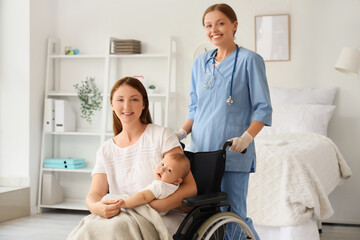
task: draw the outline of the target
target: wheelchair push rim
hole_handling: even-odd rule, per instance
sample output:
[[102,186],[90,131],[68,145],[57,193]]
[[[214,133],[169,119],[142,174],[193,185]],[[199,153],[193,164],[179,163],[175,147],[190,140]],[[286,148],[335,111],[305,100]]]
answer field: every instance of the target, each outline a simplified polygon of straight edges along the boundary
[[[205,221],[197,231],[197,236],[196,240],[225,239],[224,235],[219,235],[218,229],[222,227],[221,231],[226,231],[226,224],[230,223],[237,224],[235,231],[239,231],[240,235],[244,235],[246,239],[251,239],[255,240],[256,239],[253,233],[250,228],[241,217],[231,212],[222,212],[213,215]],[[230,239],[235,239],[234,236],[235,232],[232,231],[230,234]],[[236,239],[241,239],[240,237]]]

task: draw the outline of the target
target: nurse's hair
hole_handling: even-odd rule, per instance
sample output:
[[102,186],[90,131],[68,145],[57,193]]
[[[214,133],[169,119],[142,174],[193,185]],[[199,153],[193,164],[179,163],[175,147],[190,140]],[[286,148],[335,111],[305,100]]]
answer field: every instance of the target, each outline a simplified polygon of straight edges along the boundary
[[[149,103],[146,89],[145,88],[141,82],[136,78],[132,77],[124,77],[116,82],[113,86],[110,93],[110,102],[112,105],[112,102],[114,94],[120,86],[127,85],[137,90],[142,96],[144,105],[144,109],[142,111],[140,118],[141,123],[147,124],[152,123],[151,114],[150,116],[149,107]],[[113,128],[114,136],[118,135],[122,130],[123,129],[122,124],[120,120],[117,116],[114,111],[112,112],[113,118]]]
[[[235,11],[228,5],[224,3],[220,3],[222,4],[216,4],[212,5],[206,9],[204,13],[202,19],[202,23],[204,27],[205,25],[205,15],[210,12],[216,11],[217,10],[221,12],[227,16],[233,24],[236,20],[237,22],[237,17]],[[234,34],[235,36],[236,31],[235,29]]]

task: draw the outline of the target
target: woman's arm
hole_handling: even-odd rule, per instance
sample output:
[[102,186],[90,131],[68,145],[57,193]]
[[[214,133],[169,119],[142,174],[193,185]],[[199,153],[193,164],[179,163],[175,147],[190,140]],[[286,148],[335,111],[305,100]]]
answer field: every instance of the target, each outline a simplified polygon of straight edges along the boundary
[[229,150],[235,152],[243,152],[249,145],[253,140],[255,137],[261,130],[264,126],[264,123],[257,121],[254,120],[249,127],[243,134],[242,136],[233,138],[228,140],[232,141],[232,145]]
[[187,134],[190,134],[192,130],[193,122],[193,120],[191,119],[187,119],[184,124],[182,128],[183,129],[185,130]]
[[251,124],[247,130],[248,133],[254,138],[255,138],[257,134],[261,131],[264,126],[264,123],[263,123],[259,121],[253,120]]
[[[195,181],[191,172],[190,172],[178,189],[178,190],[168,197],[164,199],[158,200],[154,200],[150,202],[150,206],[159,212],[165,212],[175,208],[181,207],[182,205],[182,199],[185,198],[197,195],[197,190]],[[176,147],[164,154],[164,156],[169,153],[174,152],[182,152],[181,148],[180,147]]]
[[119,200],[106,200],[102,201],[101,199],[107,194],[109,188],[108,185],[106,174],[93,174],[92,181],[91,185],[90,190],[86,198],[86,204],[91,213],[96,214],[105,218],[110,218],[119,214],[120,212]]

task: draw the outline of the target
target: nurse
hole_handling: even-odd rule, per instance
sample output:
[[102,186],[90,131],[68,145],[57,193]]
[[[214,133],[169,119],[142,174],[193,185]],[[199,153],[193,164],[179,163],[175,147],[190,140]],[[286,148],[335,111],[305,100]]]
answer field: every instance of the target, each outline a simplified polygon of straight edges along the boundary
[[[251,218],[247,218],[246,200],[248,189],[249,174],[255,171],[256,163],[255,148],[253,140],[263,127],[271,125],[272,113],[268,84],[265,73],[265,65],[261,56],[247,49],[237,45],[234,41],[234,37],[238,24],[236,15],[233,9],[226,4],[216,4],[209,7],[205,12],[202,19],[206,34],[211,43],[215,45],[217,49],[203,53],[195,59],[192,70],[189,113],[188,118],[181,129],[177,132],[177,136],[181,140],[191,133],[190,151],[194,152],[219,150],[225,141],[230,139],[233,143],[227,154],[226,169],[222,183],[222,190],[229,194],[229,200],[232,206],[231,210],[243,218],[252,229],[257,237]],[[240,153],[247,148],[246,154]]]

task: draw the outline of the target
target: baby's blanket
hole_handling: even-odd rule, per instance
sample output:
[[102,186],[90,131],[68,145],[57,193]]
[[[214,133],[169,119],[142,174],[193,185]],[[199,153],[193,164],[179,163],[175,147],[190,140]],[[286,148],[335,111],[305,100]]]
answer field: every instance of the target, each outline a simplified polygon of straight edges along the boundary
[[257,169],[255,174],[250,174],[248,198],[247,197],[248,215],[253,219],[255,224],[269,226],[288,226],[300,224],[315,216],[317,219],[322,220],[331,216],[333,212],[328,196],[341,181],[351,176],[351,171],[337,147],[329,138],[321,135],[310,133],[295,133],[290,134],[267,136],[263,136],[256,138]]
[[[91,214],[83,218],[76,228],[71,232],[67,239],[70,240],[101,240],[105,239],[122,240],[140,239],[149,240],[153,240],[157,239],[162,240],[170,240],[172,238],[158,213],[147,204],[123,211],[118,215],[110,219],[106,219],[94,214]],[[106,195],[106,199],[118,199],[119,197]]]

